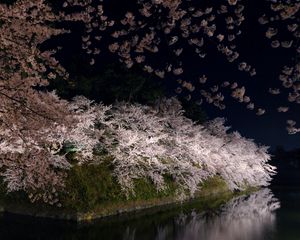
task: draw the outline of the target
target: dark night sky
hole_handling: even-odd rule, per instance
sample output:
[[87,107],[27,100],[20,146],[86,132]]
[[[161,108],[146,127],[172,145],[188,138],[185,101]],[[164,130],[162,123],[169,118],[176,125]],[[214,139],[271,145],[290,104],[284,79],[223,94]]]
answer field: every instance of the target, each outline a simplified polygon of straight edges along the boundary
[[[257,0],[248,1],[246,13],[246,20],[242,29],[243,31],[239,47],[242,57],[257,69],[257,74],[254,78],[250,78],[236,71],[232,71],[227,74],[227,69],[222,69],[216,73],[217,77],[228,76],[233,77],[241,82],[246,81],[252,81],[247,89],[255,102],[266,108],[267,112],[265,115],[258,117],[252,112],[244,109],[244,107],[238,104],[232,104],[232,108],[228,108],[222,115],[228,119],[228,123],[233,126],[233,130],[237,130],[247,137],[255,139],[257,142],[274,147],[278,145],[282,145],[288,149],[300,147],[300,134],[292,135],[288,135],[285,128],[286,120],[291,119],[300,120],[299,105],[295,104],[289,104],[285,96],[273,96],[268,93],[268,87],[276,88],[280,86],[280,82],[278,78],[282,66],[291,62],[293,52],[288,50],[274,49],[270,48],[270,42],[263,38],[264,30],[257,20],[262,14],[264,10],[263,1]],[[285,113],[277,113],[276,108],[285,104],[291,107],[289,112]],[[210,116],[217,116],[218,114],[215,110],[209,110]]]
[[[212,54],[204,64],[200,65],[196,60],[192,59],[189,63],[194,68],[204,68],[209,78],[224,81],[235,81],[240,84],[245,84],[247,92],[257,106],[261,107],[266,109],[266,114],[261,116],[256,116],[255,112],[247,110],[244,105],[238,103],[228,97],[226,111],[220,111],[214,107],[206,104],[204,108],[210,117],[215,117],[222,116],[226,118],[228,124],[232,126],[232,130],[238,130],[243,136],[254,139],[258,143],[270,146],[273,148],[278,145],[282,145],[287,149],[300,148],[300,134],[292,135],[288,135],[285,127],[287,119],[292,119],[300,121],[299,105],[295,104],[289,104],[287,100],[286,94],[275,96],[268,93],[269,87],[274,88],[280,87],[280,82],[278,76],[282,67],[291,62],[293,52],[285,49],[272,49],[268,40],[264,36],[264,29],[257,21],[258,17],[262,15],[265,9],[264,1],[258,0],[247,1],[244,14],[246,18],[242,28],[242,35],[238,42],[238,47],[241,58],[255,67],[257,71],[257,75],[251,78],[246,74],[237,70],[237,67],[233,64],[226,63],[226,60],[219,56]],[[290,110],[286,113],[277,113],[276,108],[280,106],[291,106]]]
[[[257,19],[266,9],[264,0],[251,0],[242,2],[246,3],[244,15],[246,19],[242,26],[242,34],[238,42],[237,48],[240,53],[240,58],[255,67],[257,71],[257,75],[251,78],[248,74],[238,71],[236,64],[231,64],[227,62],[225,58],[214,50],[208,50],[208,55],[205,60],[201,60],[191,54],[184,57],[184,65],[188,80],[198,79],[199,73],[206,74],[210,81],[211,87],[214,83],[228,81],[232,82],[236,81],[240,86],[245,84],[247,93],[258,107],[266,108],[266,114],[262,116],[256,116],[254,111],[247,110],[245,104],[238,103],[228,96],[226,102],[227,107],[225,111],[221,111],[214,107],[206,104],[202,107],[207,113],[210,118],[222,116],[227,119],[227,124],[232,126],[232,130],[238,130],[243,136],[254,139],[258,143],[270,146],[273,148],[278,145],[282,145],[287,149],[300,148],[300,134],[292,135],[288,135],[285,128],[287,119],[292,119],[300,122],[299,106],[295,103],[291,104],[288,103],[286,94],[275,96],[268,94],[269,87],[274,88],[280,87],[280,82],[278,76],[282,67],[291,62],[293,52],[289,50],[275,49],[271,49],[269,41],[264,38],[264,28],[258,23]],[[80,37],[75,35],[69,36],[64,39],[67,43],[61,54],[62,59],[68,59],[71,54],[74,53],[74,49],[80,47]],[[291,106],[290,111],[286,113],[277,113],[276,108],[280,106]],[[95,68],[107,60],[105,57],[93,67]],[[198,98],[199,89],[195,89],[194,98]],[[77,30],[80,36],[79,29]],[[172,84],[167,83],[167,86]]]

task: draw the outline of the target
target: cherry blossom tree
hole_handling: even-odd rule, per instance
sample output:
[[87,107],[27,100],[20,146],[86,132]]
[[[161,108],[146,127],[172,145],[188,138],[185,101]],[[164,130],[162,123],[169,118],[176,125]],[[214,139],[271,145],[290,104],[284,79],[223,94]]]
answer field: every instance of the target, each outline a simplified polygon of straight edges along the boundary
[[[97,163],[94,152],[101,144],[113,158],[114,173],[125,194],[134,193],[134,179],[149,178],[160,192],[166,188],[165,177],[170,176],[178,186],[178,196],[186,197],[193,196],[204,180],[217,175],[221,176],[231,189],[244,189],[247,185],[256,186],[266,186],[275,172],[274,168],[267,163],[270,158],[266,147],[257,145],[251,140],[246,139],[236,132],[228,133],[223,119],[216,119],[204,125],[196,124],[191,120],[183,116],[183,110],[178,100],[174,98],[164,100],[155,107],[124,103],[118,103],[112,106],[95,103],[83,97],[77,97],[71,101],[60,99],[55,92],[48,92],[46,88],[52,79],[68,80],[68,74],[54,56],[58,49],[41,50],[40,45],[52,37],[70,32],[56,27],[58,22],[73,21],[84,22],[85,33],[82,37],[82,48],[92,57],[101,53],[100,43],[110,52],[115,54],[129,68],[134,64],[141,64],[146,72],[155,74],[159,78],[169,77],[176,79],[179,85],[177,93],[185,89],[191,93],[196,89],[192,82],[183,79],[184,73],[184,64],[181,57],[188,49],[201,58],[206,57],[206,46],[212,46],[240,69],[254,76],[256,69],[240,59],[234,40],[240,35],[240,26],[244,19],[243,12],[244,6],[234,0],[227,0],[223,5],[203,6],[192,1],[167,0],[147,1],[137,0],[135,11],[127,11],[120,19],[105,15],[105,5],[103,1],[81,0],[66,0],[62,6],[70,9],[64,13],[54,10],[43,0],[18,0],[13,5],[0,4],[0,174],[9,191],[25,191],[32,202],[39,201],[60,206],[58,195],[63,190],[68,171],[74,165]],[[254,104],[246,94],[246,88],[235,83],[224,82],[209,88],[199,90],[203,99],[221,109],[225,109],[224,96],[220,91],[226,87],[234,99],[247,104],[247,108],[255,109]],[[70,143],[76,153],[77,162],[72,165],[68,160],[63,147]],[[168,53],[157,66],[151,65],[160,49],[167,49]],[[207,81],[207,76],[201,75],[197,80],[201,86]],[[294,122],[289,120],[290,132],[297,132]],[[256,108],[256,114],[261,115],[266,111],[261,108]],[[95,56],[89,60],[92,66],[95,62]],[[222,22],[219,29],[216,22]],[[181,45],[189,46],[183,49]],[[107,37],[107,41],[100,41]]]
[[61,20],[61,17],[54,14],[50,7],[40,0],[26,1],[21,0],[12,5],[0,4],[0,39],[1,43],[0,50],[0,110],[0,135],[1,141],[0,146],[0,158],[1,174],[6,182],[9,191],[23,190],[29,193],[32,200],[41,199],[52,204],[57,203],[57,191],[63,187],[64,174],[55,170],[57,168],[65,168],[69,165],[58,156],[53,156],[48,148],[52,145],[43,138],[46,132],[55,129],[57,125],[68,124],[69,120],[65,117],[67,102],[60,100],[54,93],[37,90],[48,84],[48,80],[58,76],[67,77],[65,70],[55,59],[51,50],[43,52],[39,50],[38,45],[53,36],[64,33],[66,30],[50,27],[50,23]]
[[[218,175],[225,180],[230,189],[244,189],[248,186],[267,186],[276,169],[267,163],[270,158],[266,147],[256,145],[253,141],[245,139],[237,133],[227,133],[228,127],[224,127],[224,119],[217,119],[207,123],[207,126],[196,124],[189,119],[183,116],[183,111],[178,100],[174,99],[166,99],[157,107],[152,107],[135,104],[119,103],[108,109],[100,104],[93,103],[81,97],[72,103],[73,109],[80,109],[79,122],[76,128],[62,138],[67,139],[77,146],[84,144],[79,152],[84,155],[88,162],[93,162],[92,151],[100,144],[113,158],[114,173],[125,194],[134,193],[134,179],[147,178],[153,182],[159,192],[166,189],[165,177],[170,176],[178,185],[178,194],[182,197],[193,196],[196,191],[200,189],[202,182],[210,177]],[[87,134],[85,139],[79,135],[83,133]],[[83,164],[84,160],[79,159],[79,164]],[[181,195],[188,191],[189,195]]]
[[[68,75],[65,70],[53,56],[56,50],[41,51],[38,46],[51,37],[68,32],[66,30],[53,27],[55,23],[63,20],[64,16],[60,14],[56,15],[48,5],[42,0],[26,1],[21,0],[12,5],[0,4],[0,38],[1,42],[0,51],[0,154],[1,175],[7,186],[8,191],[22,190],[28,193],[31,201],[42,200],[51,204],[58,204],[58,191],[63,190],[66,174],[65,170],[71,167],[66,158],[58,154],[66,141],[72,141],[81,151],[82,159],[88,159],[92,152],[89,148],[91,136],[88,141],[83,137],[89,133],[84,126],[89,126],[89,112],[85,111],[84,118],[80,112],[81,105],[78,99],[76,107],[64,100],[62,100],[53,92],[42,90],[48,85],[50,80],[56,78],[67,79]],[[81,138],[82,142],[78,143],[77,138]]]

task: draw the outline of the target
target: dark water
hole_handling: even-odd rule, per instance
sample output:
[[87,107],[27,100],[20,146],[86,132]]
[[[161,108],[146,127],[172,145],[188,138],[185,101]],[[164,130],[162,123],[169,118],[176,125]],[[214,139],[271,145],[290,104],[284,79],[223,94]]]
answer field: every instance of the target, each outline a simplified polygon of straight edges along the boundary
[[90,224],[77,225],[73,223],[52,221],[7,215],[0,217],[0,239],[61,239],[88,240],[92,239],[115,240],[194,240],[294,240],[300,240],[300,190],[290,190],[286,189],[276,190],[263,189],[249,196],[245,196],[234,199],[219,209],[205,213],[196,211],[198,209],[180,209],[133,218],[124,220],[125,219],[112,218],[108,220],[100,221]]

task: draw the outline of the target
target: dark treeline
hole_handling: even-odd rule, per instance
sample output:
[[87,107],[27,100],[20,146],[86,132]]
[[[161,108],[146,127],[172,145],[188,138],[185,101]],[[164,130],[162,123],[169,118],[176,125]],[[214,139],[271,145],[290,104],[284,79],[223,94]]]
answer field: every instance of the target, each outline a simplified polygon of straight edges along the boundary
[[[151,75],[147,74],[140,68],[138,66],[128,69],[121,63],[104,62],[95,69],[91,69],[88,63],[82,59],[82,55],[73,55],[65,65],[66,68],[70,74],[70,80],[66,81],[59,79],[53,80],[49,86],[49,90],[56,90],[59,96],[66,99],[71,99],[75,96],[82,95],[97,102],[101,102],[105,104],[112,104],[117,101],[133,102],[148,105],[155,105],[159,103],[163,97],[167,97],[168,98],[174,96],[174,92],[170,90],[164,80],[158,79],[154,79]],[[189,101],[183,97],[177,96],[181,102],[185,112],[185,116],[199,123],[203,123],[207,120],[207,116],[200,106],[193,101]]]

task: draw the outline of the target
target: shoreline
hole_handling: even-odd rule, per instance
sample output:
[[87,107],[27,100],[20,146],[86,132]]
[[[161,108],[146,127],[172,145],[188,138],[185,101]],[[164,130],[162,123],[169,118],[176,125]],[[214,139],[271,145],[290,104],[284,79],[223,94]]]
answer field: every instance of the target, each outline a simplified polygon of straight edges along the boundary
[[259,189],[256,188],[249,188],[244,191],[235,192],[227,190],[212,187],[203,191],[199,191],[193,198],[189,198],[183,201],[178,200],[176,197],[166,197],[158,199],[138,200],[131,200],[123,202],[107,204],[101,204],[95,209],[82,212],[61,208],[63,209],[58,208],[37,206],[33,204],[0,203],[0,214],[9,214],[37,218],[43,218],[55,220],[62,220],[82,223],[89,222],[100,219],[106,219],[116,217],[129,217],[139,215],[153,214],[157,212],[173,210],[179,208],[191,208],[196,207],[203,211],[217,208],[224,204],[235,197],[248,194]]

